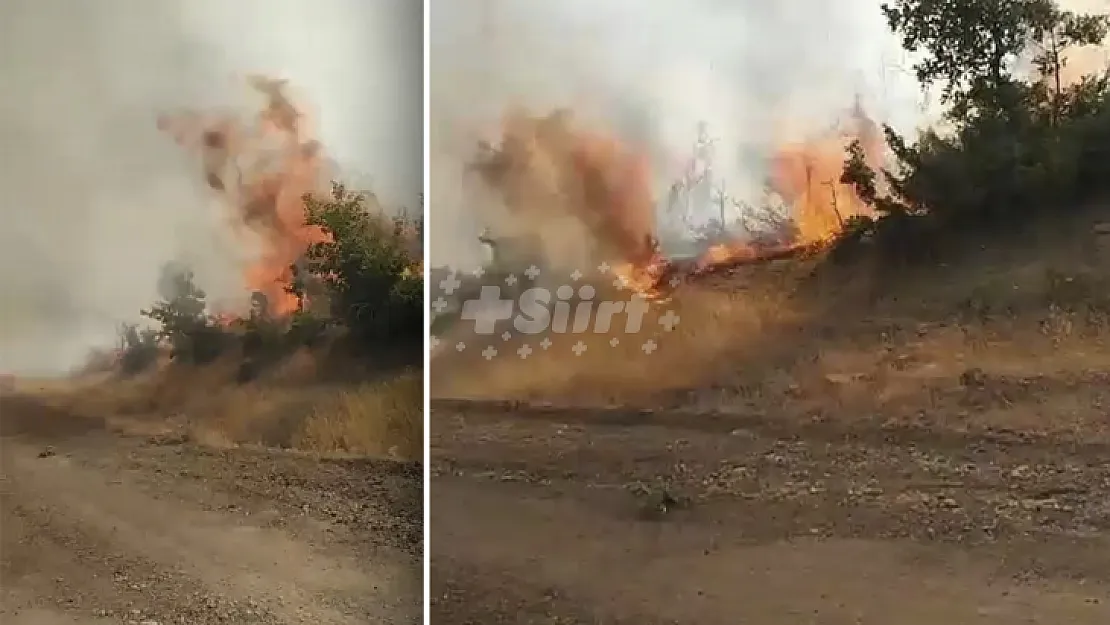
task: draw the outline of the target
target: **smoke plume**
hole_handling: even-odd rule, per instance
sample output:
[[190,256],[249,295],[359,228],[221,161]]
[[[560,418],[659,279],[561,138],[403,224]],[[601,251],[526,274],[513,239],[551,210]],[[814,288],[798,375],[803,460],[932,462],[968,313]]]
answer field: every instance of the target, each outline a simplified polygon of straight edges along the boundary
[[80,362],[91,346],[111,345],[120,322],[131,321],[157,298],[158,275],[165,262],[176,261],[191,264],[201,285],[216,299],[246,299],[245,271],[262,251],[246,244],[231,224],[226,203],[205,183],[200,162],[158,127],[158,115],[183,110],[257,111],[265,99],[247,86],[247,75],[258,74],[286,79],[310,106],[317,137],[353,188],[372,188],[386,204],[416,208],[421,186],[421,6],[410,0],[324,0],[308,3],[295,0],[165,0],[153,3],[122,0],[7,0],[0,4],[0,140],[5,152],[0,182],[0,369],[29,374],[58,371]]
[[871,118],[910,131],[923,121],[927,106],[895,38],[889,34],[877,0],[785,0],[778,2],[703,0],[660,2],[566,0],[542,3],[501,0],[478,0],[466,3],[438,2],[431,7],[431,205],[431,263],[464,266],[482,262],[475,234],[501,216],[497,197],[465,173],[479,140],[501,141],[505,114],[519,107],[541,118],[557,108],[574,110],[576,125],[617,137],[629,149],[639,151],[650,165],[653,195],[660,198],[688,165],[702,121],[714,142],[713,175],[737,199],[753,200],[762,194],[782,148],[826,133],[850,116],[856,99]]

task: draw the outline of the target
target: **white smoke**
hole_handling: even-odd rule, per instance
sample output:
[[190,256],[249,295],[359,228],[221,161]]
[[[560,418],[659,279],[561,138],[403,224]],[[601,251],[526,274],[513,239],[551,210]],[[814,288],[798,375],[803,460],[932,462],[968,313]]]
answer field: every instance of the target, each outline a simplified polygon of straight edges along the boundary
[[435,2],[431,9],[431,227],[432,264],[465,265],[480,262],[473,203],[484,200],[464,183],[463,167],[479,137],[492,138],[500,115],[510,106],[523,105],[540,114],[564,105],[641,145],[653,156],[660,191],[676,179],[691,154],[702,121],[716,142],[714,173],[741,199],[763,189],[762,161],[775,143],[834,127],[859,96],[869,115],[910,131],[923,120],[926,105],[896,39],[889,33],[877,0],[781,0],[777,2],[708,0],[646,2],[633,0],[534,2],[511,0],[474,0],[470,2]]
[[192,261],[202,286],[216,295],[238,294],[241,267],[250,252],[230,238],[223,209],[214,203],[199,172],[200,164],[156,129],[156,114],[183,108],[243,105],[248,95],[243,76],[259,73],[288,78],[318,114],[319,132],[330,154],[359,187],[372,187],[387,203],[415,206],[421,187],[421,5],[410,0],[161,0],[155,3],[126,0],[6,0],[0,4],[0,141],[4,151],[0,192],[0,370],[33,373],[61,370],[82,360],[90,347],[113,343],[118,322],[133,320],[155,299],[158,273],[167,260]]

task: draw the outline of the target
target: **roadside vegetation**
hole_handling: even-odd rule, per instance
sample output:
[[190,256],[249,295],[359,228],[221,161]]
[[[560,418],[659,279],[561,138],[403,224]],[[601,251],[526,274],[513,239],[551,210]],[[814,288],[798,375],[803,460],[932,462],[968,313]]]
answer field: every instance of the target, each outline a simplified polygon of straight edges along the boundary
[[89,371],[97,381],[52,397],[78,410],[146,424],[155,432],[169,423],[170,429],[219,445],[253,443],[318,451],[369,454],[411,459],[420,458],[422,430],[423,277],[421,263],[415,253],[422,235],[422,221],[383,212],[373,197],[335,184],[327,197],[304,197],[305,223],[322,229],[324,241],[311,245],[290,271],[286,290],[298,303],[291,313],[278,313],[262,292],[253,294],[249,313],[234,318],[216,313],[188,266],[166,265],[159,285],[160,299],[141,312],[148,322],[121,326],[118,349],[90,358]]

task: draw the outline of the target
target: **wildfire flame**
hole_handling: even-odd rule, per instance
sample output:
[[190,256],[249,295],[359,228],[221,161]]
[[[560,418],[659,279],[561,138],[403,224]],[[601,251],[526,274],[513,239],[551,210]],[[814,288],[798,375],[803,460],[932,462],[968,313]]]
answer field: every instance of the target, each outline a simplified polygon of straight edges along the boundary
[[568,214],[578,218],[594,236],[597,255],[639,264],[650,261],[654,253],[654,204],[646,159],[628,150],[612,137],[575,127],[568,111],[557,111],[545,117],[535,117],[516,110],[505,117],[500,145],[490,151],[475,167],[489,185],[500,191],[505,204],[515,217],[542,227],[546,220]]
[[[664,293],[663,277],[674,277],[674,270],[657,249],[655,206],[647,158],[611,136],[575,125],[568,111],[557,111],[541,118],[513,110],[505,119],[499,145],[485,147],[486,155],[474,166],[489,186],[498,191],[512,216],[526,220],[541,233],[547,220],[562,215],[573,215],[585,225],[596,243],[595,260],[607,261],[625,286],[651,298]],[[774,249],[758,248],[744,241],[719,244],[708,249],[689,270],[696,274],[729,264],[754,260],[788,251],[819,247],[834,238],[848,218],[872,212],[850,186],[839,183],[847,145],[852,139],[859,139],[869,162],[879,165],[884,144],[877,126],[856,103],[850,128],[806,141],[783,144],[771,158],[771,189],[785,201],[797,234],[785,248]]]
[[285,290],[291,281],[291,269],[311,244],[326,241],[326,233],[305,223],[303,195],[324,192],[329,173],[321,144],[313,138],[305,116],[286,95],[285,81],[252,75],[247,83],[266,98],[266,105],[255,117],[252,124],[233,115],[189,111],[159,116],[158,127],[185,148],[200,152],[206,184],[222,196],[233,211],[235,223],[244,235],[249,231],[262,241],[261,255],[246,270],[244,278],[250,290],[264,294],[270,314],[286,315],[295,311],[298,305],[296,297]]
[[853,188],[840,182],[847,145],[854,139],[859,139],[868,160],[873,166],[880,162],[883,149],[883,139],[878,127],[865,113],[858,102],[852,112],[852,123],[849,127],[799,143],[784,145],[772,158],[771,186],[787,203],[791,210],[791,216],[798,232],[795,244],[810,245],[828,240],[840,231],[845,221],[853,216],[870,215],[873,210],[858,197]]

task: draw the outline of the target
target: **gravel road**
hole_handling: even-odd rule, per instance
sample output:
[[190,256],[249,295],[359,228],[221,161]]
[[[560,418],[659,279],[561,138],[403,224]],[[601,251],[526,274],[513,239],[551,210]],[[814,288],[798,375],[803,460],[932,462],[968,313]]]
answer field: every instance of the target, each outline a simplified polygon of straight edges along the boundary
[[1110,447],[1077,444],[1052,439],[907,428],[898,429],[762,422],[710,415],[545,409],[463,402],[434,402],[432,428],[432,618],[437,625],[485,624],[816,624],[931,625],[1100,624],[1110,622]]
[[165,437],[156,439],[121,436],[94,419],[68,416],[22,397],[0,397],[0,621],[5,625],[118,624],[411,624],[421,622],[422,483],[420,466],[361,460],[322,460],[286,452],[241,449],[213,450]]

